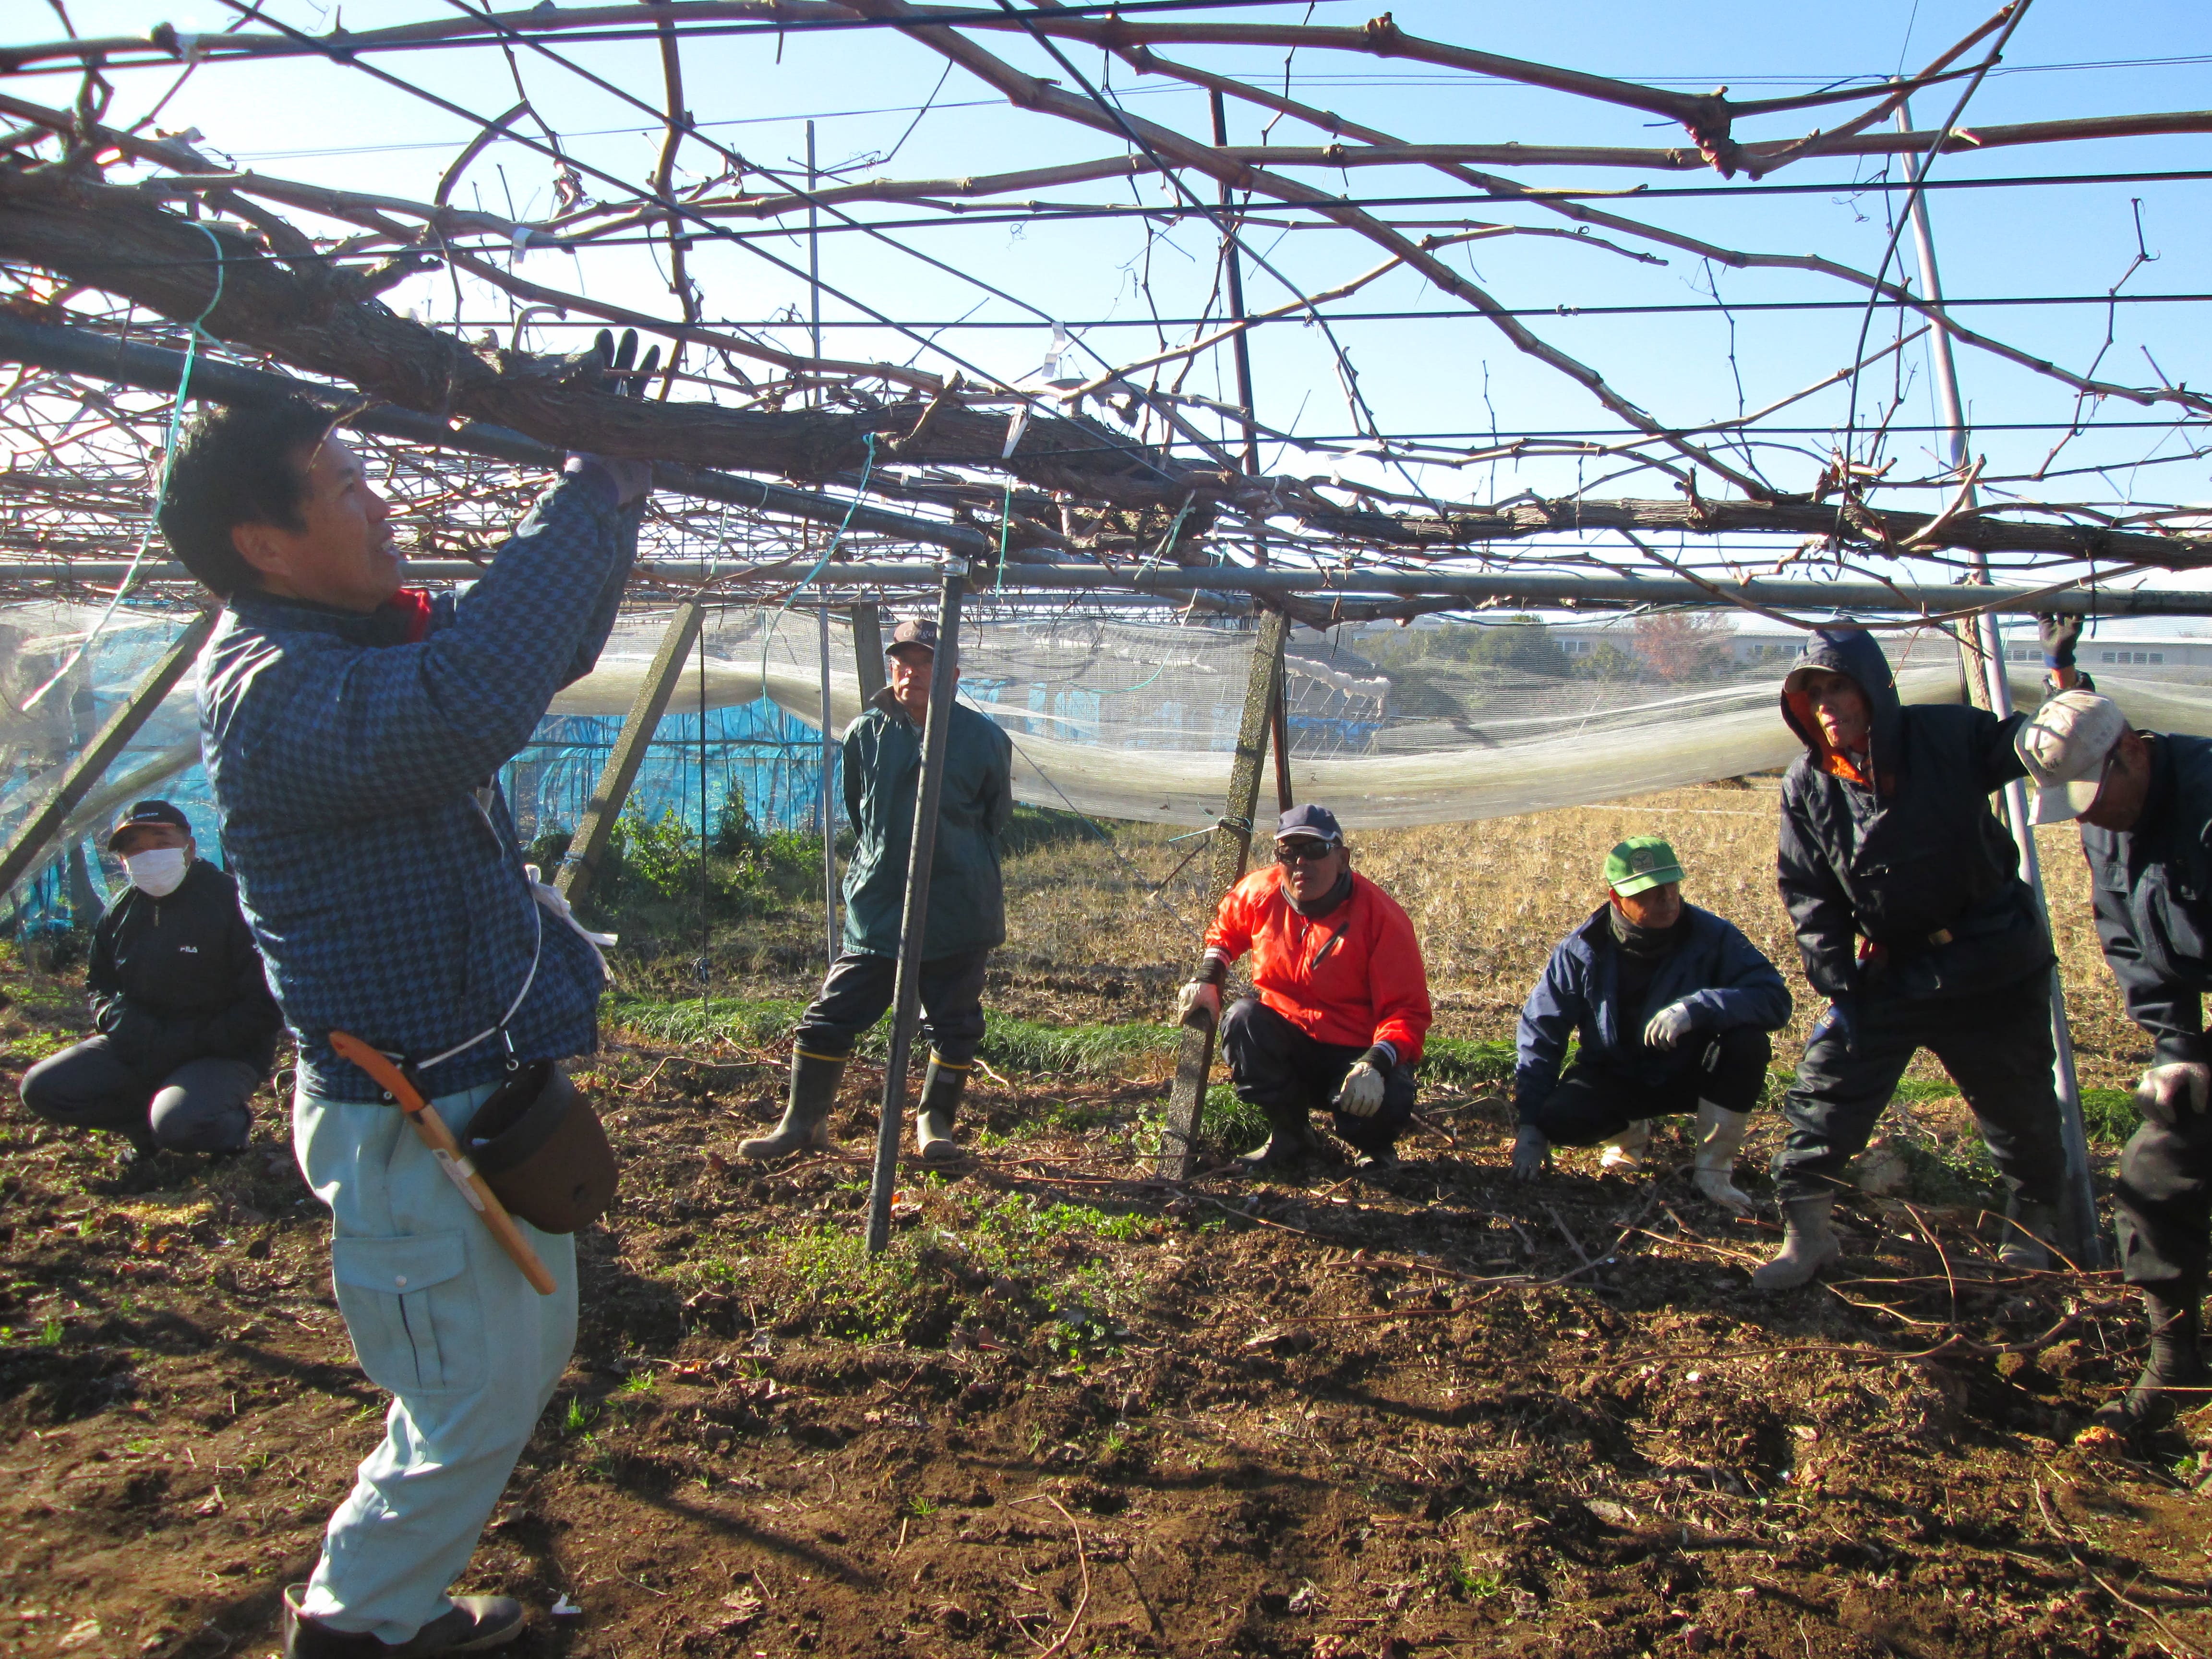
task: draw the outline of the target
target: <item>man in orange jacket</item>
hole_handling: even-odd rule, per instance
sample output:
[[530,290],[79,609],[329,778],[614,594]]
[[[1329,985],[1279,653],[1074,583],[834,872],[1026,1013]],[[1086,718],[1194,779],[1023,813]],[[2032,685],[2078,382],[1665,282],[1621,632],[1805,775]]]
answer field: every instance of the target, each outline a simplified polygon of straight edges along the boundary
[[[1181,993],[1181,1009],[1203,1006],[1219,1023],[1221,1044],[1239,1098],[1264,1110],[1272,1131],[1266,1144],[1238,1161],[1252,1175],[1289,1174],[1322,1150],[1309,1115],[1322,1106],[1333,1109],[1336,1133],[1358,1151],[1361,1169],[1386,1169],[1395,1164],[1395,1142],[1413,1114],[1414,1073],[1432,1016],[1422,957],[1410,921],[1399,905],[1368,878],[1353,873],[1338,821],[1327,809],[1309,805],[1282,813],[1274,838],[1275,866],[1249,873],[1223,898],[1197,975]],[[1253,953],[1252,990],[1222,1015],[1220,994],[1231,965],[1249,950]]]

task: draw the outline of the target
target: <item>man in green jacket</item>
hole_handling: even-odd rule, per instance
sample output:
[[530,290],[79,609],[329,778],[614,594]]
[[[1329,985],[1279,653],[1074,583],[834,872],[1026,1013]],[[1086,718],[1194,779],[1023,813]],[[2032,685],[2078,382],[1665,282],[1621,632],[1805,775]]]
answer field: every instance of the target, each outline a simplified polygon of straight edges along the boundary
[[[842,763],[846,808],[858,842],[843,884],[847,911],[844,947],[797,1028],[787,1109],[775,1131],[740,1143],[740,1157],[765,1161],[827,1143],[823,1123],[852,1048],[891,1005],[938,631],[930,621],[911,620],[899,624],[887,649],[888,684],[844,736]],[[988,717],[956,704],[951,714],[923,946],[920,992],[931,1053],[916,1124],[920,1155],[933,1163],[957,1156],[951,1129],[960,1096],[986,1027],[981,1000],[988,953],[1005,939],[1005,909],[998,839],[1012,814],[1010,740]]]

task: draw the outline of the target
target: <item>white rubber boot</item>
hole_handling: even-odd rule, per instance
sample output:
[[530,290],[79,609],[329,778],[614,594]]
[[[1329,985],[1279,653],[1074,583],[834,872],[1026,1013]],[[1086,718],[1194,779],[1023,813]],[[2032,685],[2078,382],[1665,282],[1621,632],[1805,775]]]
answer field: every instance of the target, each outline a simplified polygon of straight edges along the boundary
[[1732,1183],[1733,1167],[1747,1129],[1749,1113],[1731,1110],[1710,1101],[1699,1101],[1697,1113],[1694,1139],[1696,1148],[1693,1183],[1706,1200],[1739,1217],[1749,1217],[1754,1207],[1752,1200]]
[[1810,1281],[1821,1269],[1841,1257],[1841,1244],[1829,1224],[1833,1198],[1826,1195],[1791,1200],[1784,1206],[1786,1224],[1785,1244],[1775,1258],[1753,1272],[1752,1285],[1761,1291],[1780,1291],[1797,1288]]
[[1650,1121],[1644,1119],[1633,1121],[1617,1135],[1601,1144],[1600,1163],[1601,1170],[1623,1172],[1642,1168],[1650,1134]]

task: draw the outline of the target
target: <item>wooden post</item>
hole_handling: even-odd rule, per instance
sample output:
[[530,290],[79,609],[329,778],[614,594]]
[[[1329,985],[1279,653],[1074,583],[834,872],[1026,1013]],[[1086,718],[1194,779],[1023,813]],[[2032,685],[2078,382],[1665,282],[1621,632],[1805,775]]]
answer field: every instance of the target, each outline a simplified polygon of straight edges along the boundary
[[[2066,1186],[2060,1196],[2060,1229],[2064,1253],[2078,1267],[2094,1270],[2106,1265],[2106,1249],[2098,1229],[2094,1188],[2061,970],[2055,962],[2049,974],[2054,1091],[2057,1097]],[[1960,633],[1963,676],[1970,701],[2002,719],[2014,713],[2002,634],[1995,616],[1984,611]],[[1940,321],[1931,339],[1936,387],[1954,468],[1962,479],[1969,473],[1967,431],[1948,331]],[[2030,889],[2048,946],[2051,941],[2049,915],[2025,784],[2014,779],[2002,792],[2004,817],[2019,851],[2021,875]],[[1941,309],[1942,289],[1924,194],[1916,191],[1910,202],[1910,218],[1926,298]],[[1986,586],[1990,580],[1986,556],[1976,551],[1973,582]],[[1908,181],[1917,182],[1919,160],[1908,152],[1904,158]],[[1896,118],[1909,129],[1909,108],[1901,100]],[[1971,485],[1964,493],[1966,508],[1976,505]]]
[[1272,754],[1279,812],[1288,812],[1295,803],[1290,770],[1291,746],[1287,717],[1287,673],[1285,665],[1279,667],[1271,707]]
[[215,626],[217,612],[204,611],[185,628],[137,684],[125,702],[67,765],[52,790],[0,851],[0,892],[10,889],[36,862],[77,805],[92,789],[196,659]]
[[[1288,620],[1281,611],[1267,611],[1258,629],[1224,816],[1215,828],[1209,910],[1245,873],[1277,686],[1280,684]],[[1176,1073],[1163,1135],[1158,1169],[1164,1177],[1179,1181],[1189,1177],[1201,1121],[1216,1036],[1213,1022],[1195,1007],[1185,1017]]]
[[950,727],[957,691],[958,629],[967,564],[948,560],[943,588],[904,898],[896,980],[894,1020],[890,1040],[869,1206],[866,1245],[870,1254],[880,1253],[888,1244],[897,1154],[903,1127],[908,1062],[919,1012],[920,981],[933,855]]
[[849,612],[856,657],[858,683],[864,708],[885,689],[886,682],[879,607],[874,602],[854,605]]
[[677,606],[595,787],[554,884],[572,904],[583,899],[590,889],[652,738],[669,703],[691,647],[701,634],[704,606],[692,599]]

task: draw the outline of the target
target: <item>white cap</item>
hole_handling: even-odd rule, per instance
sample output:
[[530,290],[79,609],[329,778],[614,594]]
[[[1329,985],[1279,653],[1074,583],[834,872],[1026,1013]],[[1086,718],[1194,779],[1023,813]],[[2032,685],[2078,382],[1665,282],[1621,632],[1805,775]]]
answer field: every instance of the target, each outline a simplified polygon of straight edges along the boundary
[[2032,808],[2031,822],[2039,824],[2073,820],[2093,805],[2104,779],[2106,763],[2130,726],[2118,706],[2107,698],[2087,690],[2068,690],[2052,696],[2021,727],[2014,746],[2037,792]]

